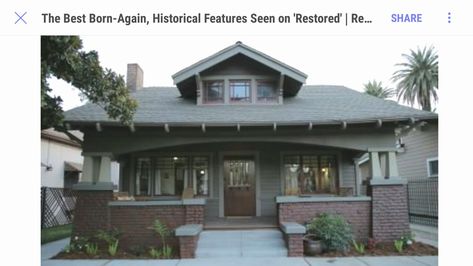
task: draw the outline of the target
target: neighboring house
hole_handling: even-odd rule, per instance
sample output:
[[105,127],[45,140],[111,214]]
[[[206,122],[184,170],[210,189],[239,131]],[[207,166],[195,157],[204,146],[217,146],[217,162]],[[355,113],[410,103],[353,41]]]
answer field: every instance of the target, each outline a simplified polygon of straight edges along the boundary
[[[208,225],[210,221],[235,217],[251,217],[273,219],[285,231],[290,256],[302,256],[302,229],[296,224],[303,224],[323,212],[339,213],[351,224],[356,238],[362,241],[373,238],[379,241],[393,241],[409,231],[405,182],[400,176],[396,161],[395,128],[414,122],[437,120],[437,114],[418,110],[380,99],[340,86],[322,85],[305,87],[306,74],[239,42],[172,75],[176,87],[143,87],[143,72],[137,64],[128,65],[127,84],[138,103],[133,125],[128,127],[108,118],[105,112],[97,105],[87,104],[65,113],[65,126],[70,129],[81,130],[85,135],[83,150],[84,160],[82,181],[74,187],[79,191],[78,207],[75,217],[75,234],[90,235],[100,229],[115,227],[122,232],[121,246],[152,245],[157,240],[148,228],[158,217],[176,231],[176,237],[170,240],[179,247],[181,257],[193,257],[200,226],[184,226],[192,224]],[[356,173],[355,160],[365,153],[370,153],[369,195],[363,194],[360,188],[360,178]],[[120,161],[120,196],[114,199],[111,191],[110,164],[112,160]]]
[[[41,187],[68,188],[72,188],[72,186],[80,181],[82,170],[82,166],[83,158],[81,154],[82,150],[81,146],[79,142],[83,138],[83,134],[79,131],[73,131],[69,132],[78,140],[74,140],[64,133],[51,129],[41,130]],[[114,184],[118,184],[119,172],[119,166],[117,163],[113,163],[111,167],[112,177]]]
[[399,130],[398,137],[398,163],[400,175],[410,180],[415,180],[431,178],[438,178],[438,121],[436,120],[428,123],[422,123],[412,129],[405,132]]

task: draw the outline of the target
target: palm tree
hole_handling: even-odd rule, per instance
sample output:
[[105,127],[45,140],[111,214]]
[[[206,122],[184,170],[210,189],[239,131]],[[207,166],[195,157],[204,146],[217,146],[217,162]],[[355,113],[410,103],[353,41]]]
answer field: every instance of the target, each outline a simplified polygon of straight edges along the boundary
[[393,90],[393,89],[385,87],[382,86],[382,82],[378,82],[375,80],[371,81],[370,81],[366,84],[364,84],[364,93],[370,95],[383,99],[389,98],[393,96],[395,94]]
[[421,106],[422,110],[431,111],[431,105],[432,99],[435,103],[438,99],[437,95],[438,83],[438,56],[433,46],[428,49],[425,46],[422,50],[419,48],[415,51],[411,50],[409,55],[405,54],[401,55],[407,60],[407,62],[396,64],[402,68],[393,73],[392,81],[400,81],[397,85],[397,91],[398,100],[402,99],[412,106],[415,102]]

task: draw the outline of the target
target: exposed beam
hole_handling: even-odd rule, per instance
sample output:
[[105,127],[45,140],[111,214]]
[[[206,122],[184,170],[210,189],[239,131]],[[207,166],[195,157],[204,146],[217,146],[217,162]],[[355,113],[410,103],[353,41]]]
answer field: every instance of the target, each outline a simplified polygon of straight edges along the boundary
[[311,131],[313,128],[313,124],[311,121],[308,126],[308,130]]
[[170,132],[170,128],[168,124],[166,124],[168,123],[164,124],[164,129],[166,133],[169,133]]
[[203,94],[202,86],[202,82],[201,78],[200,73],[196,73],[195,75],[196,81],[196,89],[197,87],[196,93],[197,105],[201,105],[202,104]]
[[274,122],[273,125],[273,131],[277,131],[277,123]]
[[376,128],[381,128],[382,126],[382,120],[380,119],[379,118],[376,122]]
[[102,132],[102,128],[100,123],[98,121],[96,124],[96,129],[98,132]]
[[346,121],[342,121],[341,125],[341,129],[344,130],[347,128],[347,122]]
[[205,123],[202,123],[201,128],[203,133],[207,132],[206,131],[206,127]]

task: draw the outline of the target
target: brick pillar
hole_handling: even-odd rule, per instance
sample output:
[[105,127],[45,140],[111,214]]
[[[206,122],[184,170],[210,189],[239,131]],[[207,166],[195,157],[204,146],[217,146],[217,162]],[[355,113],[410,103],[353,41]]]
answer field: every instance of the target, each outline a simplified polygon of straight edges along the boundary
[[78,190],[73,222],[74,228],[73,236],[79,235],[80,236],[91,236],[96,234],[98,229],[106,230],[109,226],[109,215],[108,202],[113,199],[113,190]]
[[398,239],[410,231],[409,226],[407,195],[407,186],[402,182],[390,182],[389,179],[385,181],[381,180],[371,183],[372,211],[372,237],[378,241],[392,241]]
[[286,242],[288,250],[288,257],[302,257],[303,255],[303,234],[285,234]]
[[198,235],[193,235],[195,236],[179,236],[179,244],[180,258],[182,259],[191,258],[195,258],[195,252],[197,247]]

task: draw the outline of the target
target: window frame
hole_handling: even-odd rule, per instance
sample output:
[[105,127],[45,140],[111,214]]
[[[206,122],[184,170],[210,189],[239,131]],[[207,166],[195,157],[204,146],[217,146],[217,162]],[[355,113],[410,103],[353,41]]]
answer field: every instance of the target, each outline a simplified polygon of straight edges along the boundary
[[[162,199],[180,199],[182,195],[181,194],[171,195],[161,195],[155,194],[156,166],[157,158],[162,157],[187,157],[188,161],[187,168],[187,179],[189,183],[189,178],[194,178],[192,177],[193,165],[193,161],[194,157],[206,157],[208,160],[208,189],[207,187],[208,195],[194,195],[195,197],[200,198],[209,198],[213,197],[213,189],[212,184],[214,176],[214,168],[213,157],[212,153],[191,152],[187,153],[179,152],[174,153],[164,152],[138,152],[140,153],[133,154],[130,159],[132,163],[130,172],[131,176],[130,184],[134,187],[129,189],[131,194],[137,196],[141,196],[149,198]],[[136,161],[141,158],[147,158],[151,159],[151,185],[150,194],[137,194],[136,181]]]
[[[225,86],[226,81],[223,79],[207,79],[202,81],[203,93],[202,98],[202,102],[205,104],[222,104],[225,102],[226,92],[226,84]],[[208,89],[209,87],[205,85],[213,82],[220,82],[222,87],[221,88],[222,95],[221,98],[222,99],[218,98],[218,100],[209,100],[208,97]]]
[[[261,104],[271,104],[278,103],[278,99],[279,97],[277,80],[273,79],[256,79],[255,82],[256,82],[255,87],[256,92],[255,93],[255,102]],[[274,97],[271,97],[272,100],[260,100],[258,96],[258,88],[260,83],[272,83],[277,86],[274,89]],[[269,97],[265,97],[263,98],[267,98]]]
[[342,185],[343,176],[342,173],[342,153],[339,151],[285,151],[280,153],[280,177],[281,187],[280,191],[281,195],[285,195],[286,186],[285,181],[285,173],[284,156],[324,156],[326,155],[331,156],[335,156],[337,173],[337,193],[324,193],[298,194],[298,196],[303,195],[317,196],[328,195],[339,195],[342,188],[344,188]]
[[437,169],[438,167],[439,169],[438,160],[439,162],[438,157],[431,157],[426,159],[427,169],[427,174],[428,178],[438,178],[438,169],[437,170],[437,174],[432,174],[432,170],[430,166],[430,163],[436,161],[437,161]]
[[[229,103],[232,104],[250,104],[254,102],[252,93],[253,89],[252,83],[252,79],[228,79],[228,87]],[[234,96],[234,86],[232,86],[232,82],[235,83],[247,83],[248,87],[245,86],[245,89],[249,91],[247,91],[248,97],[240,98],[243,99],[249,99],[247,100],[233,100]]]

